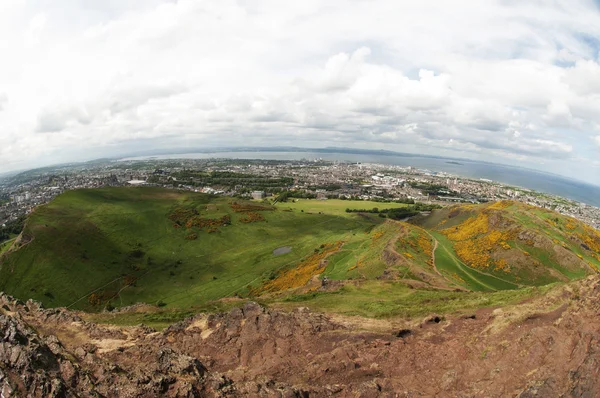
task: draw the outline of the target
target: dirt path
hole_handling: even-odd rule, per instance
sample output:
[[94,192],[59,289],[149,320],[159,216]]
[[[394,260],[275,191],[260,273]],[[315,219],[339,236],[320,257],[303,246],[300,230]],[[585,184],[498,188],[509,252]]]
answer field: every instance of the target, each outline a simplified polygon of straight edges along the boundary
[[[432,279],[428,281],[422,281],[431,287],[442,290],[454,290],[458,285],[444,276],[444,275],[439,272],[435,266],[435,251],[437,248],[437,240],[432,237],[434,241],[434,245],[432,252],[433,270],[435,271],[435,275],[431,273],[428,269],[426,269],[421,266],[416,266],[412,261],[408,261],[405,263],[412,272],[416,273],[415,268],[427,274]],[[385,249],[399,258],[406,258],[396,251],[394,247],[396,241],[401,238],[402,234],[398,234],[388,242]],[[435,281],[435,284],[431,283]],[[441,281],[438,279],[441,278]]]
[[14,238],[7,240],[4,241],[0,243],[0,245],[3,245],[13,241],[17,239],[17,237],[14,237]]
[[[479,270],[475,270],[468,266],[449,251],[447,247],[442,246],[443,249],[454,262],[459,269],[469,276],[470,279],[479,284],[493,291],[498,290],[489,285],[477,278],[468,271],[473,271],[486,276],[494,278],[500,281],[514,285],[520,287],[524,286],[511,282],[505,280],[496,276]],[[438,270],[435,264],[435,252],[439,244],[438,240],[428,231],[426,229],[422,228],[423,231],[427,233],[434,242],[434,246],[432,256],[433,266],[435,270],[438,274],[442,275]]]
[[[21,232],[18,236],[9,240],[2,242],[0,245],[3,246],[7,243],[12,242],[8,247],[1,252],[1,255],[4,256],[8,255],[8,254],[13,252],[24,247],[30,243],[34,241],[35,238],[33,236],[27,241],[23,243],[22,241],[23,239],[23,232]],[[15,249],[15,244],[20,245],[16,248]]]
[[439,271],[436,266],[435,257],[435,253],[437,249],[439,244],[438,240],[434,237],[427,231],[425,231],[430,237],[433,240],[434,244],[432,249],[431,258],[433,268],[436,273],[446,279]]
[[12,242],[13,242],[17,239],[16,237],[2,242],[1,244],[0,242],[0,254],[1,256],[4,252],[8,252],[11,248],[12,246]]
[[447,278],[437,269],[436,264],[435,257],[435,253],[438,247],[439,243],[437,239],[427,230],[424,228],[420,228],[422,227],[415,226],[415,227],[420,229],[428,235],[433,241],[434,242],[431,255],[432,265],[433,268],[436,273],[447,281],[452,285],[456,285],[456,283],[452,281],[451,281]]
[[447,247],[443,246],[443,248],[451,259],[452,259],[458,268],[467,276],[473,281],[491,290],[492,291],[496,291],[497,289],[481,281],[477,278],[471,274],[472,273],[468,271],[464,267],[470,268],[460,260],[453,255],[448,249]]
[[487,276],[509,284],[514,285],[520,288],[525,287],[525,285],[517,284],[518,283],[508,281],[496,276],[486,272],[470,267],[447,249],[449,248],[442,246],[443,248],[449,256],[454,261],[458,268],[467,274],[471,279],[480,284],[496,292],[498,289],[494,288],[483,282],[470,273],[472,272]]

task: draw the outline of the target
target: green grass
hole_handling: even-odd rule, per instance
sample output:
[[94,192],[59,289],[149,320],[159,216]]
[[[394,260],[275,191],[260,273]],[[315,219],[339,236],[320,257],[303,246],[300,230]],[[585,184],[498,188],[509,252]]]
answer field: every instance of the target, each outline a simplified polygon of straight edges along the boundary
[[342,250],[329,258],[327,267],[323,275],[331,279],[335,280],[358,279],[356,278],[372,279],[382,274],[387,266],[381,258],[381,254],[386,244],[399,233],[398,226],[393,222],[383,222],[371,230],[367,233],[363,232],[356,233],[349,237],[348,242],[343,246]]
[[11,238],[0,243],[0,255],[1,255],[10,248],[13,242],[16,238],[16,235],[15,237],[11,237]]
[[[324,200],[308,199],[289,199],[288,202],[277,203],[276,206],[281,209],[285,209],[295,211],[302,211],[312,213],[319,213],[342,216],[351,216],[355,214],[351,213],[345,213],[347,208],[355,210],[360,209],[369,209],[378,208],[379,210],[386,209],[407,207],[407,204],[393,203],[384,203],[372,201],[357,201],[333,199]],[[372,214],[371,217],[377,217],[377,214]]]
[[419,238],[424,238],[431,242],[432,249],[433,247],[433,242],[427,234],[425,230],[419,229],[406,223],[404,225],[408,228],[410,228],[410,232],[404,238],[400,239],[396,242],[395,248],[397,252],[406,257],[408,253],[412,261],[421,267],[427,270],[431,270],[431,266],[427,262],[431,260],[431,250],[424,252],[418,245]]
[[[583,232],[579,222],[549,210],[534,208],[515,202],[503,208],[488,205],[454,206],[434,211],[430,217],[412,220],[416,224],[426,228],[439,240],[440,246],[436,253],[436,263],[439,270],[449,279],[472,290],[490,290],[513,289],[523,285],[538,286],[563,280],[579,279],[593,272],[590,268],[577,261],[571,261],[560,259],[553,249],[553,245],[559,244],[571,251],[592,267],[598,266],[598,262],[589,251],[585,251],[572,239],[576,233]],[[519,239],[510,240],[506,242],[509,246],[528,253],[529,259],[518,258],[518,252],[507,252],[499,245],[489,251],[490,258],[506,260],[509,268],[500,269],[493,265],[483,270],[472,268],[463,263],[454,251],[454,244],[439,232],[449,228],[459,228],[460,223],[471,217],[477,216],[480,212],[486,212],[490,218],[490,232],[495,228],[504,231],[510,230],[515,234],[525,233],[531,234],[545,246],[532,247]],[[566,227],[569,223],[577,225],[575,229]],[[447,217],[452,214],[452,219]]]
[[516,284],[483,272],[473,269],[462,262],[455,253],[451,243],[445,236],[439,233],[432,232],[432,235],[437,239],[439,244],[436,253],[436,265],[440,271],[444,273],[459,284],[468,288],[474,291],[490,291],[514,289],[519,288]]
[[502,306],[519,303],[524,300],[547,292],[556,285],[549,285],[542,287],[531,287],[515,290],[506,290],[494,292],[465,292],[430,290],[418,290],[412,289],[399,282],[387,281],[366,281],[357,286],[353,285],[347,285],[335,292],[312,293],[300,296],[291,296],[285,301],[271,304],[278,307],[289,308],[304,306],[316,311],[333,312],[348,315],[355,315],[376,318],[398,317],[407,318],[421,317],[432,313],[445,314],[463,312],[484,307]]
[[[557,271],[571,279],[581,278],[589,272],[558,264],[549,252],[533,249],[511,241],[512,246],[527,251],[546,266],[534,275],[529,268],[511,270],[510,275],[501,271],[475,269],[467,266],[458,257],[450,240],[439,231],[384,219],[372,214],[345,213],[346,208],[360,209],[404,207],[404,204],[334,200],[301,200],[278,204],[270,211],[259,212],[266,220],[252,223],[240,222],[247,215],[233,211],[232,202],[250,203],[231,198],[155,188],[140,187],[69,191],[32,213],[22,234],[34,240],[18,250],[5,255],[0,266],[0,289],[22,299],[32,298],[43,302],[46,306],[64,306],[96,312],[109,303],[114,306],[125,306],[140,302],[160,304],[161,308],[144,313],[100,313],[89,316],[94,322],[128,325],[143,323],[156,328],[162,328],[198,312],[227,310],[251,298],[275,306],[292,307],[307,306],[315,310],[373,317],[415,317],[434,312],[443,313],[514,303],[544,292],[550,288],[520,287],[550,283],[558,280],[549,271]],[[323,244],[344,241],[341,249],[327,258],[321,275],[333,280],[354,280],[335,292],[313,292],[308,294],[252,297],[257,288],[283,270],[294,268]],[[421,279],[410,273],[420,269],[434,272],[428,261],[431,255],[419,247],[418,238],[430,234],[439,243],[435,255],[435,267],[448,281],[448,288],[463,286],[472,292],[411,289],[400,281],[379,280],[386,269],[395,267],[396,274],[407,279]],[[197,211],[202,218],[218,219],[224,216],[231,217],[231,225],[219,227],[213,234],[197,228],[175,228],[169,217],[177,208]],[[506,209],[506,216],[523,228],[529,228],[572,245],[566,237],[543,221],[545,213],[535,214],[517,206]],[[399,254],[410,253],[414,264],[386,265],[383,255],[387,245],[400,236],[394,247]],[[449,213],[448,209],[442,209],[419,221],[423,225],[437,226]],[[456,224],[477,212],[479,207],[472,206],[443,225]],[[273,249],[290,245],[291,253],[274,256]],[[591,261],[581,248],[573,247],[572,251]],[[95,305],[90,298],[93,293],[101,298]],[[244,300],[220,300],[237,295]],[[11,243],[0,244],[0,254]],[[185,239],[192,233],[198,235],[196,240]],[[135,280],[130,287],[125,282]]]
[[[0,289],[19,297],[31,297],[50,306],[71,306],[89,310],[88,295],[93,292],[111,297],[113,306],[129,305],[139,301],[150,303],[164,302],[170,307],[186,308],[237,294],[246,295],[250,287],[260,284],[274,271],[293,265],[324,243],[346,240],[375,226],[374,222],[355,214],[342,216],[279,211],[262,212],[267,221],[248,224],[238,222],[242,215],[231,211],[231,199],[191,193],[149,188],[106,188],[106,189],[69,191],[33,213],[25,233],[35,238],[31,243],[8,256],[0,272]],[[223,227],[215,234],[197,230],[198,240],[185,240],[186,228],[175,229],[168,216],[176,206],[196,208],[202,217],[217,218],[224,214],[231,215],[233,225]],[[292,253],[273,257],[272,251],[280,246],[292,246]],[[136,286],[124,287],[125,275],[137,276]],[[139,257],[133,255],[137,250],[144,253]]]
[[[450,208],[444,208],[442,209],[437,209],[433,210],[429,216],[423,218],[419,218],[416,220],[421,227],[428,229],[433,229],[437,227],[441,229],[448,228],[455,226],[461,223],[471,216],[472,212],[463,210],[457,215],[449,219],[450,212],[451,212]],[[462,205],[462,208],[468,208],[473,207],[470,205]]]

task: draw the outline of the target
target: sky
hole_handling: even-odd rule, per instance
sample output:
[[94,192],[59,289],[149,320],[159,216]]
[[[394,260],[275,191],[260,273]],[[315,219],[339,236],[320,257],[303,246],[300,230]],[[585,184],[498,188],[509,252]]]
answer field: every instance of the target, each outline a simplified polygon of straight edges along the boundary
[[147,0],[1,0],[0,11],[0,173],[56,163],[123,155],[151,149],[228,146],[277,146],[368,148],[473,159],[528,167],[559,174],[600,185],[600,1],[584,0],[452,0],[361,0],[293,1],[271,0],[167,1]]

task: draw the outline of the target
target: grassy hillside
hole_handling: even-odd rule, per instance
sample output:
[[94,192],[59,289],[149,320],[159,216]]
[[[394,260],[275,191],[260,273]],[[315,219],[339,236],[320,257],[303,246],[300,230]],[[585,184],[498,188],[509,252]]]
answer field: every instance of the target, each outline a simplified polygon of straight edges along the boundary
[[431,215],[414,221],[418,226],[426,228],[438,243],[436,265],[450,273],[456,271],[455,281],[464,286],[478,290],[459,270],[465,271],[479,281],[486,288],[495,290],[525,286],[535,286],[581,278],[600,269],[600,257],[598,253],[600,234],[595,230],[576,220],[545,209],[538,208],[515,202],[506,201],[482,205],[460,205],[434,211]]
[[[343,241],[349,243],[362,240],[382,220],[353,214],[322,214],[285,209],[201,194],[151,188],[106,188],[106,189],[69,191],[45,206],[39,208],[30,216],[24,231],[24,241],[32,240],[19,249],[4,256],[0,273],[0,289],[19,297],[36,299],[53,306],[64,305],[90,309],[109,301],[114,305],[128,305],[139,301],[185,307],[203,304],[208,301],[236,295],[247,295],[252,287],[272,278],[277,271],[295,266],[323,245]],[[179,225],[178,214],[184,218],[189,215],[196,218],[194,225]],[[290,253],[274,255],[272,250],[288,246]],[[202,226],[203,220],[215,220],[216,226]],[[238,206],[250,206],[248,211],[234,209]],[[229,217],[229,225],[222,226],[223,217]]]
[[[24,299],[33,298],[51,306],[67,306],[88,310],[99,310],[107,306],[124,306],[139,302],[157,305],[166,313],[151,316],[155,320],[172,319],[200,309],[230,307],[243,297],[276,305],[305,305],[319,309],[375,316],[385,316],[418,313],[407,308],[416,305],[428,309],[424,302],[441,303],[441,311],[533,295],[537,290],[529,288],[579,278],[596,271],[600,265],[600,234],[579,222],[552,212],[511,202],[472,206],[454,206],[435,211],[410,223],[383,219],[374,214],[346,213],[345,208],[390,208],[404,205],[368,202],[301,200],[272,206],[268,204],[180,191],[141,187],[70,191],[36,210],[28,219],[22,236],[0,248],[0,290]],[[487,298],[468,292],[497,292]],[[521,289],[508,295],[500,291]]]

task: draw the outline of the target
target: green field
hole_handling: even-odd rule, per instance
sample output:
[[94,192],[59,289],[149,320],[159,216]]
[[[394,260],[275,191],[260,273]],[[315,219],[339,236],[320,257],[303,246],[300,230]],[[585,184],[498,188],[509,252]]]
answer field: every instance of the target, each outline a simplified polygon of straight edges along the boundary
[[[375,317],[398,316],[416,316],[433,311],[441,313],[513,302],[540,293],[536,287],[583,277],[593,272],[600,259],[577,239],[587,239],[585,227],[553,213],[520,205],[500,206],[459,206],[437,210],[427,217],[417,217],[412,224],[385,219],[370,213],[346,213],[346,209],[398,208],[405,204],[360,201],[292,199],[276,205],[197,193],[146,187],[67,191],[47,205],[36,208],[27,221],[18,248],[9,250],[13,242],[0,243],[0,289],[22,299],[34,298],[49,306],[64,306],[96,312],[104,308],[125,306],[140,302],[156,305],[155,310],[145,314],[95,315],[93,320],[124,324],[146,323],[161,327],[195,312],[224,310],[250,299],[269,305],[286,307],[307,306],[319,310]],[[490,262],[484,266],[470,266],[464,250],[460,252],[460,239],[451,235],[463,228],[475,242],[484,242],[488,235],[501,231],[509,238],[484,251]],[[477,232],[473,223],[484,214],[485,231]],[[506,258],[515,260],[507,268],[498,268],[493,265]],[[321,288],[321,280],[326,277],[331,282],[330,289]],[[275,254],[274,249],[290,247],[284,254]]]
[[396,208],[406,207],[409,205],[398,203],[387,203],[371,201],[359,201],[332,199],[323,200],[307,199],[296,199],[290,198],[287,202],[277,203],[276,206],[280,209],[286,209],[296,211],[312,213],[324,213],[334,215],[344,215],[353,214],[344,212],[348,208],[353,210],[360,209],[369,209],[378,208],[378,210]]
[[[33,237],[33,241],[6,258],[0,272],[0,289],[20,297],[31,297],[47,304],[89,309],[89,295],[93,293],[111,301],[112,305],[128,305],[136,302],[163,303],[178,307],[189,307],[237,294],[247,295],[249,287],[260,283],[275,271],[293,265],[324,243],[351,239],[354,234],[363,234],[378,222],[355,215],[313,214],[309,212],[263,211],[266,221],[244,224],[238,221],[244,215],[231,211],[232,199],[192,193],[149,188],[82,190],[66,192],[48,205],[38,208],[31,216],[24,233]],[[186,240],[189,230],[173,226],[167,215],[177,206],[196,208],[202,217],[217,218],[228,214],[233,224],[219,228],[219,232],[196,231],[198,239]],[[291,253],[274,257],[273,250],[283,246],[291,246]],[[126,286],[123,279],[128,276],[135,279],[135,285]]]

